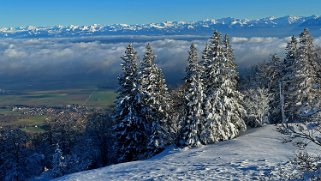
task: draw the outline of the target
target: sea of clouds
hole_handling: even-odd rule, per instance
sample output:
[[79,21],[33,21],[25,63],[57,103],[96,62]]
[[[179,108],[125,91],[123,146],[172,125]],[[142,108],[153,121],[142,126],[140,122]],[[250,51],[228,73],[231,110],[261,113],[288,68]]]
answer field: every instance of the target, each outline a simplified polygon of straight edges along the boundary
[[[108,87],[115,87],[117,84],[117,76],[120,72],[121,57],[124,53],[126,47],[128,43],[132,43],[137,51],[140,59],[142,59],[144,50],[148,41],[151,44],[156,55],[156,62],[163,70],[165,74],[167,82],[172,86],[179,84],[182,80],[187,62],[188,51],[191,43],[196,44],[200,55],[208,38],[209,37],[197,36],[125,36],[121,37],[114,36],[110,37],[96,37],[62,38],[30,39],[0,39],[0,77],[0,88],[9,84],[11,80],[16,82],[23,81],[27,82],[32,81],[40,83],[53,80],[64,82],[80,82],[83,80],[87,80],[93,84],[109,84]],[[290,37],[281,38],[269,37],[254,37],[250,38],[238,37],[233,37],[231,41],[234,51],[237,63],[242,74],[246,72],[250,67],[258,63],[269,59],[272,54],[277,53],[280,57],[284,57],[286,43]],[[321,45],[321,38],[315,38],[315,45]]]

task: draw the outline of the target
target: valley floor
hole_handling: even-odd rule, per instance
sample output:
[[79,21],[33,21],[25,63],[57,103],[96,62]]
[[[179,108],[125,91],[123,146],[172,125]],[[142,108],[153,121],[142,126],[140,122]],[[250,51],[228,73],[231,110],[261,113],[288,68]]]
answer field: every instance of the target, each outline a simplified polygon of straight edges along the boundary
[[286,144],[282,143],[283,135],[276,131],[276,126],[269,125],[262,128],[252,129],[235,139],[211,145],[205,146],[195,149],[179,149],[170,147],[160,154],[150,159],[141,161],[137,161],[113,165],[99,169],[82,172],[69,175],[56,179],[58,181],[66,181],[109,180],[202,180],[278,180],[278,167],[282,166],[292,158],[296,149],[289,143]]

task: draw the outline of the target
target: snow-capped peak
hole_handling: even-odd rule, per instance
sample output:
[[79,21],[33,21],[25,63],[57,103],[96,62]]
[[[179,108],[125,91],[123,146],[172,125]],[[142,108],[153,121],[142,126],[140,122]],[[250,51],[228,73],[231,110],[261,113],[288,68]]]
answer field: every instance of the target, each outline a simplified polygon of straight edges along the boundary
[[274,28],[278,27],[284,29],[284,32],[277,32],[279,33],[288,34],[288,29],[298,29],[298,27],[308,27],[312,26],[315,27],[321,25],[321,17],[314,15],[309,17],[293,16],[275,17],[273,16],[265,18],[251,20],[249,19],[239,19],[231,17],[216,19],[208,19],[201,21],[186,22],[184,21],[167,21],[160,23],[138,24],[134,25],[124,24],[102,25],[97,24],[80,26],[78,25],[73,25],[65,26],[59,25],[51,27],[44,27],[30,26],[13,28],[7,27],[0,28],[0,37],[52,37],[56,36],[60,37],[67,36],[83,36],[106,35],[124,35],[128,34],[132,35],[139,34],[151,35],[170,34],[174,35],[179,34],[208,34],[214,29],[220,29],[225,32],[238,32],[241,28],[244,33],[248,29],[252,30],[254,33],[258,33],[264,28]]

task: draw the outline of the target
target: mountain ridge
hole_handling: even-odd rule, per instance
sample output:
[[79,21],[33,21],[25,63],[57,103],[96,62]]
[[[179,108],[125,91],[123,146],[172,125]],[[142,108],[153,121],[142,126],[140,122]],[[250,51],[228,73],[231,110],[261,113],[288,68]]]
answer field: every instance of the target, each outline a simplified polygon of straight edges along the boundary
[[274,16],[258,19],[241,19],[230,17],[215,19],[208,19],[204,20],[187,22],[183,21],[167,21],[159,23],[137,24],[132,25],[124,24],[120,24],[102,25],[98,24],[88,25],[72,25],[64,26],[60,25],[54,26],[32,26],[0,28],[0,37],[25,38],[66,37],[89,36],[121,35],[206,35],[210,33],[215,29],[219,31],[228,33],[234,36],[288,36],[299,33],[305,27],[310,29],[314,35],[321,36],[321,16],[311,15],[313,16],[294,16],[272,17]]

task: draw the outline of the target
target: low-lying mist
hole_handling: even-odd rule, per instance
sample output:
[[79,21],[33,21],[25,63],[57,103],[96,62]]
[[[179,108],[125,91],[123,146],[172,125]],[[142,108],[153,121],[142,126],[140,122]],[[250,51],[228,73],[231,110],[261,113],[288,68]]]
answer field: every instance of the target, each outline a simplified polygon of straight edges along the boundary
[[[146,43],[150,42],[157,56],[156,63],[163,69],[168,85],[172,87],[180,83],[183,79],[189,47],[192,42],[196,44],[200,56],[206,42],[209,37],[197,36],[125,36],[121,37],[114,36],[110,37],[97,37],[63,38],[31,39],[0,39],[0,89],[37,89],[75,87],[80,87],[85,86],[113,88],[117,87],[117,76],[120,72],[121,57],[124,53],[126,47],[128,43],[133,43],[141,60]],[[284,49],[289,38],[259,37],[248,38],[240,37],[233,37],[231,40],[235,55],[241,74],[246,72],[248,68],[262,61],[269,59],[270,55],[277,53],[282,57],[284,56]],[[321,37],[315,40],[316,45],[321,45]]]

